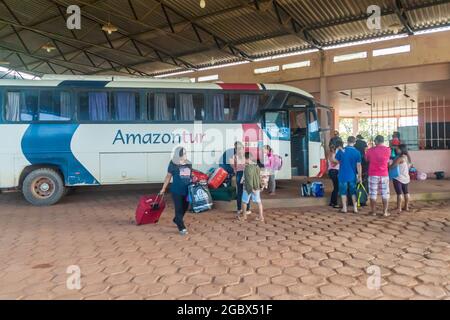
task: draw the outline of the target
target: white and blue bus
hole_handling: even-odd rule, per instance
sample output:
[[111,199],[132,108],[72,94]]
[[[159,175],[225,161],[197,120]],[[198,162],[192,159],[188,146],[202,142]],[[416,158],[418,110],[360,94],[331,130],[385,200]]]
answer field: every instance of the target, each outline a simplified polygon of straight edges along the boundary
[[330,110],[316,105],[312,95],[296,88],[283,85],[255,84],[193,83],[188,80],[166,80],[104,76],[45,76],[40,80],[0,80],[0,190],[21,190],[27,201],[37,206],[52,205],[59,201],[70,187],[102,185],[159,183],[163,182],[172,151],[179,145],[186,147],[196,169],[204,171],[222,163],[224,153],[233,148],[234,141],[242,141],[251,153],[259,154],[264,144],[270,145],[283,159],[283,167],[277,174],[277,179],[290,179],[294,176],[316,177],[324,172],[325,158],[323,133],[330,128]]

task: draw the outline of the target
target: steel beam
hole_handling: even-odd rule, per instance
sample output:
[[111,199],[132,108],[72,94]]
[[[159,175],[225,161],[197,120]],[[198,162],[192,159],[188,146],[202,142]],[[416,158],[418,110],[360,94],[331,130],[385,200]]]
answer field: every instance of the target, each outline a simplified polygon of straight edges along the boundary
[[[44,63],[49,62],[54,64],[65,68],[72,69],[81,73],[86,72],[86,70],[78,70],[68,65],[76,66],[90,69],[94,68],[92,66],[78,63],[61,60],[42,56],[35,53],[30,53],[17,49],[12,48],[4,45],[5,44],[0,43],[0,48],[4,49],[4,50],[12,52],[14,54],[28,56],[39,61],[34,62],[25,64],[28,68],[34,64],[44,62]],[[36,69],[36,67],[31,68],[33,69],[27,69],[27,71]],[[97,67],[96,69],[101,69]],[[23,62],[23,60],[20,61]]]
[[[240,49],[234,46],[218,35],[214,33],[198,23],[187,17],[182,13],[178,10],[171,6],[161,0],[154,0],[161,4],[163,10],[170,27],[173,33],[175,33],[174,28],[171,22],[167,11],[169,10],[187,22],[190,23],[193,29],[196,33],[199,40],[201,43],[201,39],[198,33],[198,29],[205,33],[212,37],[218,49],[234,56],[241,59],[249,60],[249,55]],[[224,50],[228,47],[228,51]]]
[[[87,54],[89,54],[98,58],[106,61],[111,62],[121,67],[127,67],[120,62],[118,62],[100,55],[94,52],[86,50],[82,48],[76,46],[66,41],[71,41],[81,43],[86,43],[85,41],[81,40],[68,38],[64,36],[57,34],[41,30],[35,28],[31,28],[23,25],[2,19],[0,19],[0,23],[3,23],[24,28],[32,32],[48,38],[48,39],[56,41],[72,48],[76,49],[76,52],[83,51]],[[112,50],[117,54],[116,50],[105,47],[100,47],[103,49]],[[133,70],[143,75],[148,75],[138,70]],[[67,56],[70,53],[66,53]]]
[[[173,56],[169,53],[157,48],[153,45],[143,42],[138,39],[136,39],[134,35],[127,34],[119,30],[120,31],[116,32],[124,37],[115,40],[121,40],[128,39],[133,40],[137,43],[150,49],[153,52],[158,51],[160,56],[164,57],[162,62],[175,65],[180,68],[191,69],[196,68],[188,62],[181,59]],[[94,23],[98,24],[101,29],[103,21],[92,15],[82,11],[81,14],[84,18]],[[65,6],[58,0],[46,0],[58,6]],[[94,5],[86,4],[88,6],[104,11],[109,14],[114,13],[95,6]],[[121,17],[137,23],[141,24],[142,22],[136,20],[132,20],[128,17],[121,15]],[[157,61],[154,57],[145,56],[146,60]],[[124,54],[129,55],[132,53],[125,51],[119,51]],[[111,49],[100,44],[103,48]],[[107,42],[110,46],[111,44],[108,38]],[[91,44],[89,45],[95,46],[95,44]],[[172,62],[175,61],[175,63]]]
[[413,27],[412,27],[406,14],[406,11],[402,4],[401,0],[392,0],[395,10],[395,12],[398,18],[404,27],[406,31],[409,35],[414,35]]

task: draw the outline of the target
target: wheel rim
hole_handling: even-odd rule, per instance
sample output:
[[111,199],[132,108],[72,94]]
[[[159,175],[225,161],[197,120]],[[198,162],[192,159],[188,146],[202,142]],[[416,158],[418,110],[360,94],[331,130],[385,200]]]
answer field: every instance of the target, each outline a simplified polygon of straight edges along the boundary
[[32,191],[35,197],[42,199],[46,199],[50,197],[54,194],[56,188],[55,187],[55,182],[50,179],[46,177],[38,177],[33,181],[32,186]]

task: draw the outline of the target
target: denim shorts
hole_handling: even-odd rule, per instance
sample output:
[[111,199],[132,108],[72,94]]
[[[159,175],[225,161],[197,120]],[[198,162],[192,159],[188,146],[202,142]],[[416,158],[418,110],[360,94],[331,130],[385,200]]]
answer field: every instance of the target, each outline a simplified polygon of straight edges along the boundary
[[255,203],[261,203],[260,191],[256,191],[249,194],[245,189],[244,189],[242,197],[242,201],[243,203],[248,204],[250,201],[251,200]]
[[339,182],[339,195],[342,196],[347,196],[348,192],[351,196],[356,195],[357,191],[356,190],[356,181],[354,182]]

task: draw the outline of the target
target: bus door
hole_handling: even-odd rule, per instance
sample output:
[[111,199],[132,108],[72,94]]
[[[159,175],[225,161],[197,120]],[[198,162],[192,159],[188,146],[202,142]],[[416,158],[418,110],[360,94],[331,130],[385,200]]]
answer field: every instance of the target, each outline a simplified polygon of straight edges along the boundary
[[308,158],[308,163],[309,177],[321,177],[325,174],[326,168],[326,163],[325,152],[323,142],[321,138],[321,133],[317,111],[316,107],[311,107],[307,109],[308,131],[308,149],[309,153]]
[[307,110],[306,108],[298,108],[289,110],[290,116],[290,127],[291,139],[290,143],[291,155],[291,162],[292,176],[308,176],[308,133]]
[[264,145],[270,145],[273,150],[274,154],[281,156],[283,163],[281,170],[276,172],[276,179],[291,179],[291,150],[290,139],[289,116],[289,110],[277,110],[266,110],[263,115],[263,121],[262,126],[265,133],[264,138]]
[[291,140],[292,166],[292,176],[300,176],[315,177],[323,175],[325,157],[316,110],[314,107],[306,107],[302,108],[290,109]]
[[[329,142],[331,138],[331,131],[333,119],[332,110],[332,108],[318,104],[317,107],[318,118],[320,127],[321,142],[322,141],[324,146],[328,146]],[[328,151],[327,149],[326,152]]]

